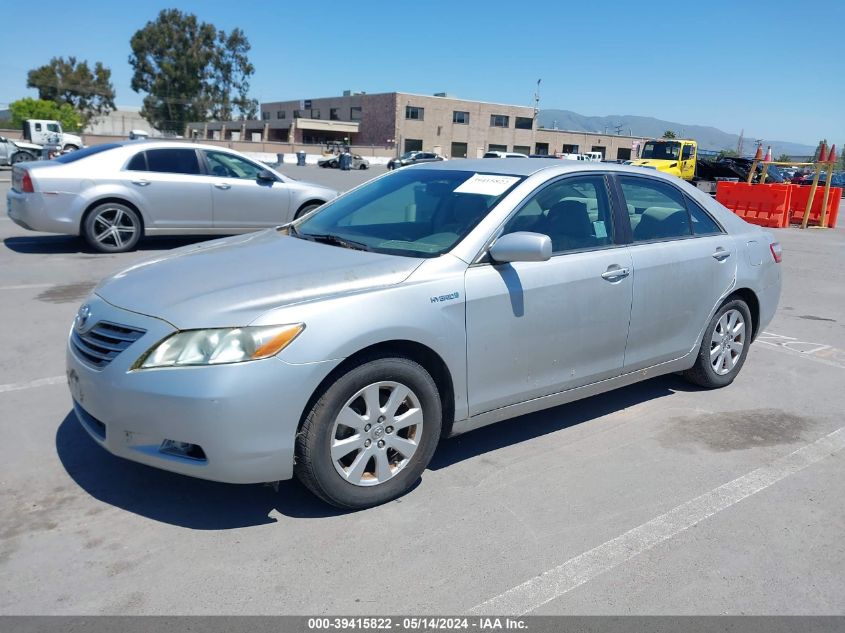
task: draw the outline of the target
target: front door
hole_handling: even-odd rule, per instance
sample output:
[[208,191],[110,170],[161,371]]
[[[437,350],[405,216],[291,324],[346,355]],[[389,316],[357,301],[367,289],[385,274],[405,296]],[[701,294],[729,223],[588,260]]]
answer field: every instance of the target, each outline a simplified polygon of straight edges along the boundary
[[696,169],[696,146],[691,143],[683,143],[680,170],[682,179],[690,181],[694,178]]
[[481,263],[468,267],[465,280],[468,372],[468,399],[472,415],[617,376],[622,369],[632,295],[630,254],[614,234],[606,179],[602,174],[561,178],[533,195],[505,226],[504,233],[527,231],[550,235],[554,253],[549,261],[506,264]]
[[276,226],[287,222],[292,216],[290,212],[290,192],[285,183],[280,180],[259,180],[258,175],[267,169],[233,154],[223,151],[205,150],[204,154],[208,173],[211,180],[212,190],[214,226],[221,229],[243,230],[256,229]]
[[633,265],[633,300],[628,341],[625,356],[625,373],[681,357],[693,350],[703,329],[719,300],[731,287],[735,278],[737,256],[733,241],[701,207],[669,183],[647,177],[619,176],[620,186],[629,210],[633,239],[630,249]]

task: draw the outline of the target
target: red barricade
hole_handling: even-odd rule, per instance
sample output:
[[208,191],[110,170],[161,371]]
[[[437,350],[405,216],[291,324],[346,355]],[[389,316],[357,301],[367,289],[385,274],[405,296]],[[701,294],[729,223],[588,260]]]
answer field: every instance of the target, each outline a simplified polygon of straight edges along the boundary
[[791,195],[793,186],[788,184],[750,184],[742,182],[730,182],[718,181],[717,186],[716,200],[749,223],[772,228],[782,228],[788,226]]
[[[793,185],[790,207],[790,218],[792,223],[802,223],[810,191],[812,186],[805,186]],[[827,216],[826,225],[830,228],[835,228],[843,189],[839,187],[831,187],[827,207]],[[820,225],[821,211],[824,194],[824,187],[820,185],[816,190],[809,218],[809,224]]]

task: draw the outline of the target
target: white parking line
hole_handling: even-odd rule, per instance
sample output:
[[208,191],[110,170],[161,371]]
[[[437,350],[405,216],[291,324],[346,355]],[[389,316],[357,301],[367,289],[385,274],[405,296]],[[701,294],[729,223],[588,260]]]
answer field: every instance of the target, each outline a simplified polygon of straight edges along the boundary
[[0,393],[16,391],[39,387],[65,383],[67,379],[64,375],[60,376],[56,376],[38,379],[26,382],[2,384],[0,384]]
[[607,571],[662,543],[700,522],[765,489],[783,479],[845,448],[845,426],[816,441],[749,473],[718,487],[560,565],[470,609],[471,615],[523,615],[567,593]]
[[762,343],[767,348],[801,357],[827,365],[845,369],[845,351],[833,347],[829,345],[819,343],[802,341],[796,338],[765,331],[758,336],[754,343]]

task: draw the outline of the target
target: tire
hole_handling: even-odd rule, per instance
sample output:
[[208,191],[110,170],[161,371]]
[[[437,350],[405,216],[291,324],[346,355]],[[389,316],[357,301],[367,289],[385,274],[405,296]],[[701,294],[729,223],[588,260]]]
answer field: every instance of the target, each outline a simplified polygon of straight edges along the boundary
[[309,203],[300,208],[295,214],[294,219],[298,219],[303,216],[322,205],[324,203]]
[[724,387],[732,383],[744,364],[753,335],[751,314],[747,304],[738,298],[725,302],[715,313],[704,332],[695,365],[683,374],[686,379],[699,386],[709,389]]
[[143,229],[141,219],[137,212],[126,204],[111,202],[106,202],[97,206],[87,213],[84,219],[81,231],[86,242],[95,250],[106,253],[115,253],[133,250],[142,236]]
[[364,170],[368,169],[368,167],[367,165],[362,163],[359,167],[359,170]]
[[[341,376],[322,393],[308,412],[297,436],[295,473],[302,483],[317,496],[329,504],[346,509],[361,509],[386,503],[408,492],[419,479],[432,457],[440,437],[442,422],[441,402],[436,384],[426,370],[416,362],[402,357],[376,357],[364,361]],[[369,413],[373,407],[379,407],[378,415]]]
[[36,160],[35,156],[30,153],[26,151],[20,151],[12,156],[12,164],[16,164],[21,162],[32,161]]

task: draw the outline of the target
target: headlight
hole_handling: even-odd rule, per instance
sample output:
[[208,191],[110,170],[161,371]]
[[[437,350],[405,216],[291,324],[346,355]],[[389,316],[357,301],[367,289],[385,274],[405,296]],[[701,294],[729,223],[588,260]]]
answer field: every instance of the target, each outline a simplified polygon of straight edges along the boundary
[[278,353],[293,341],[305,328],[304,323],[284,325],[180,331],[159,342],[138,359],[132,369],[141,369],[165,367],[226,364],[267,358]]

